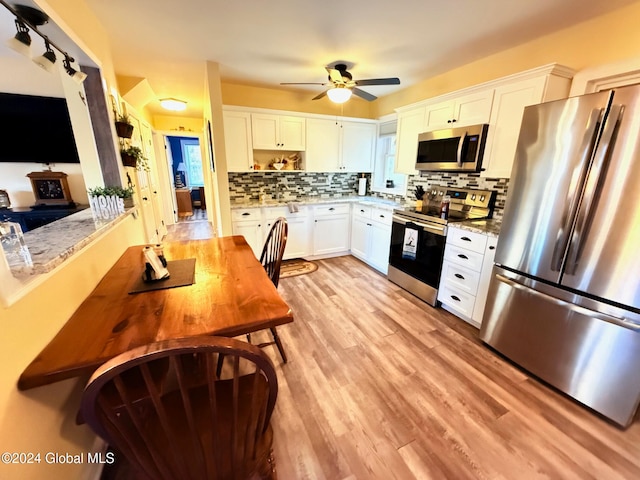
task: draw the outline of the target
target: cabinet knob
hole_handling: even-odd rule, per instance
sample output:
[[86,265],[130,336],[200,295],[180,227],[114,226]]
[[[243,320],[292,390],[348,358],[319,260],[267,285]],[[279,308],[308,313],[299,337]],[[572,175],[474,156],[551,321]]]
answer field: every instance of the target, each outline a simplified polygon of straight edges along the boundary
[[454,123],[458,120],[455,119],[452,119],[451,122]]
[[248,216],[251,214],[247,212],[245,212],[241,214],[244,216]]
[[147,197],[143,197],[143,200],[146,201],[149,199]]
[[451,295],[451,298],[456,301],[460,302],[461,301],[460,298],[454,295]]
[[493,250],[497,247],[494,246],[489,246],[489,250]]
[[463,275],[456,273],[454,276],[460,279],[463,279],[464,281],[465,277]]
[[369,223],[365,224],[368,226],[372,226],[373,225]]
[[458,254],[458,257],[464,259],[468,259],[468,257],[466,255],[462,254]]
[[334,207],[330,207],[329,210],[329,211],[333,211],[336,209]]
[[466,237],[461,237],[461,240],[471,242],[471,239],[465,236]]
[[385,215],[381,214],[378,216],[381,218],[385,218]]
[[363,213],[365,212],[363,209],[359,210]]

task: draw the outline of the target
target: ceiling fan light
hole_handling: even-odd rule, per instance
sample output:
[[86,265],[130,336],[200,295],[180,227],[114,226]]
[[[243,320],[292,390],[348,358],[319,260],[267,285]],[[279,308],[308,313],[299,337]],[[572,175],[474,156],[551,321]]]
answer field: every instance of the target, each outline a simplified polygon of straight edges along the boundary
[[187,106],[187,102],[180,100],[172,98],[167,98],[165,99],[161,99],[160,102],[161,106],[166,109],[172,111],[184,111]]
[[332,102],[340,104],[340,103],[344,103],[350,99],[352,94],[351,89],[342,86],[340,87],[336,87],[332,88],[327,91],[327,95]]

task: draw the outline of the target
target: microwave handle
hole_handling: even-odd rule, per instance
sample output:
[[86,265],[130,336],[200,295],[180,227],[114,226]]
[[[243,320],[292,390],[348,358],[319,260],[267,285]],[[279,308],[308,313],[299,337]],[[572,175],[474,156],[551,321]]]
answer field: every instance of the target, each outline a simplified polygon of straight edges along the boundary
[[461,136],[458,145],[456,159],[457,157],[457,163],[460,168],[462,168],[463,164],[462,159],[462,154],[463,146],[467,136],[467,132],[465,131]]

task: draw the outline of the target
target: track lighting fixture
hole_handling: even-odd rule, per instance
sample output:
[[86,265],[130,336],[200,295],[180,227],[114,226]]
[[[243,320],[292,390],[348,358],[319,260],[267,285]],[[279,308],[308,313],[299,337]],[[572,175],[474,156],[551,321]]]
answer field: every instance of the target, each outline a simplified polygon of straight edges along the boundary
[[45,44],[46,50],[44,54],[38,57],[33,59],[35,63],[50,73],[53,73],[55,68],[56,56],[53,50],[52,50],[49,42],[45,40]]
[[7,45],[15,51],[30,58],[31,52],[30,46],[31,44],[31,40],[27,26],[23,22],[18,19],[15,20],[17,31],[16,36],[6,41]]
[[65,70],[72,78],[76,83],[80,84],[87,78],[87,74],[81,71],[74,69],[70,64],[75,60],[69,56],[65,56],[63,63]]
[[7,41],[7,45],[16,51],[31,58],[31,43],[30,30],[39,36],[44,40],[46,50],[44,54],[34,59],[34,62],[49,72],[55,71],[56,54],[53,49],[54,48],[60,52],[64,58],[63,64],[67,73],[79,84],[83,82],[87,75],[71,66],[74,59],[45,35],[36,28],[48,22],[49,18],[45,13],[35,8],[24,5],[10,5],[4,0],[0,0],[0,3],[6,8],[16,17],[15,21],[17,32],[15,36]]

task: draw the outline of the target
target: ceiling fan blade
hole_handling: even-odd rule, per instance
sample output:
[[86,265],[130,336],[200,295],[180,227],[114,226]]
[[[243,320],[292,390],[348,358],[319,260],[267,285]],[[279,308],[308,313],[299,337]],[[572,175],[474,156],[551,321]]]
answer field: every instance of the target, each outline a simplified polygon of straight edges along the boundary
[[328,84],[327,83],[313,82],[307,82],[309,83],[303,82],[283,82],[285,83],[280,83],[280,85],[319,85],[323,86]]
[[376,99],[377,99],[377,97],[369,93],[357,88],[353,88],[352,91],[353,94],[368,101],[372,101]]
[[325,91],[319,94],[311,100],[317,100],[326,96],[327,92],[328,91]]
[[368,79],[363,80],[359,80],[355,81],[356,85],[361,86],[384,85],[399,85],[400,83],[399,78],[392,78]]
[[344,83],[344,81],[342,75],[339,70],[327,67],[326,69],[332,82],[337,83]]

